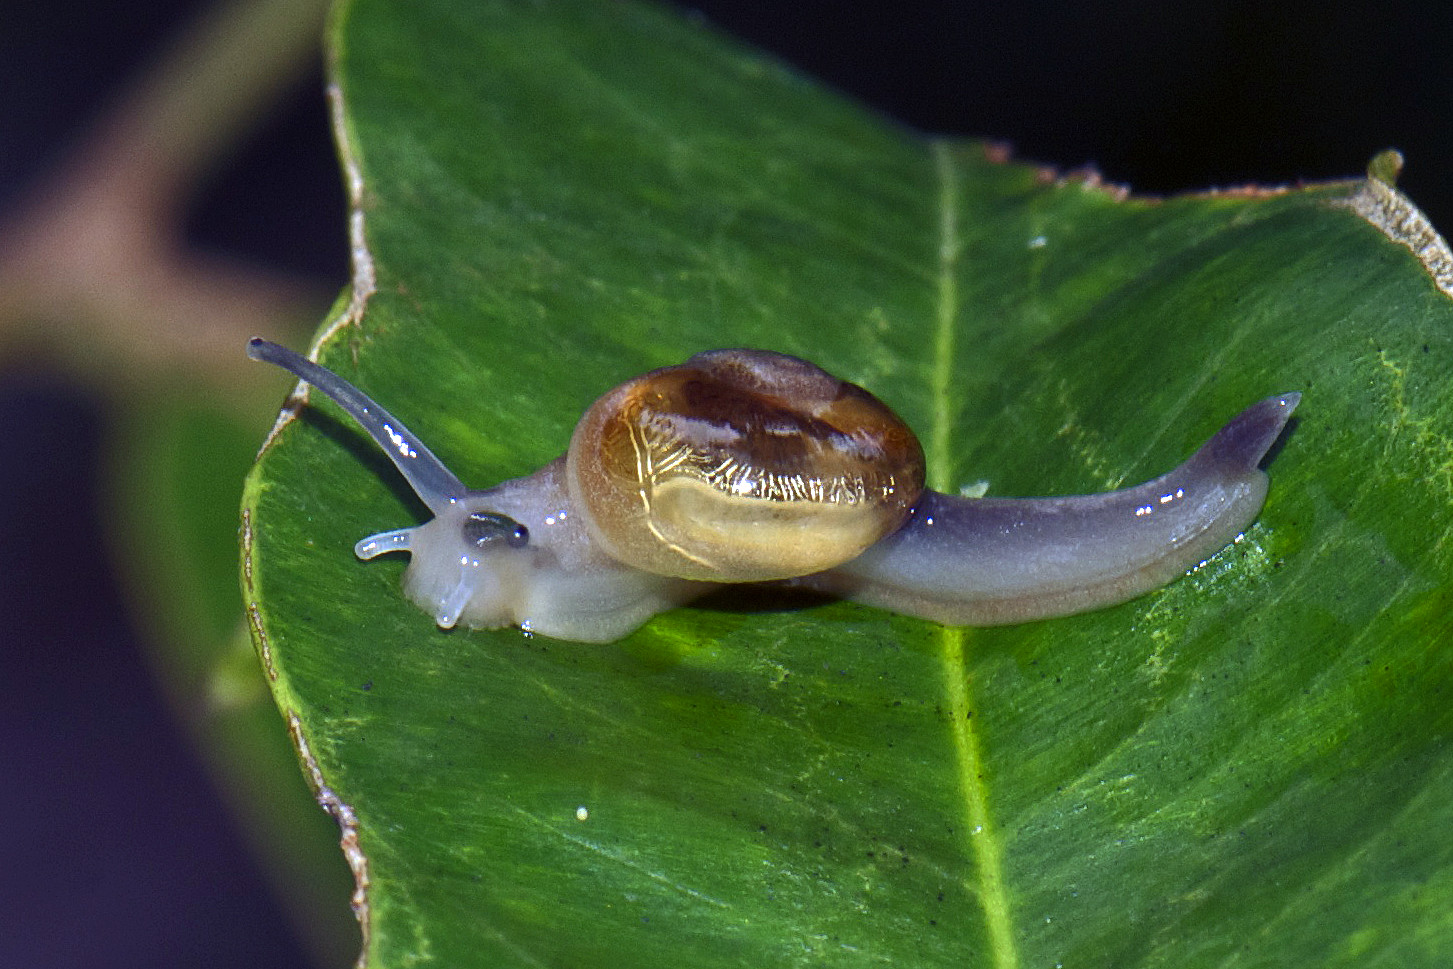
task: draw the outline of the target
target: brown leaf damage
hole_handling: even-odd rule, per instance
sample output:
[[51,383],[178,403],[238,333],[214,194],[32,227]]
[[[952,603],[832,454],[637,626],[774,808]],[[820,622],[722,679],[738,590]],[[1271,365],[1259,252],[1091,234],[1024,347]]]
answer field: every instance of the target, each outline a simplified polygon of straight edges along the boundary
[[1394,181],[1402,166],[1402,157],[1398,152],[1390,150],[1381,153],[1369,163],[1368,175],[1350,196],[1338,203],[1350,208],[1394,242],[1407,248],[1417,257],[1440,291],[1453,298],[1453,253],[1425,215],[1404,195],[1395,188]]

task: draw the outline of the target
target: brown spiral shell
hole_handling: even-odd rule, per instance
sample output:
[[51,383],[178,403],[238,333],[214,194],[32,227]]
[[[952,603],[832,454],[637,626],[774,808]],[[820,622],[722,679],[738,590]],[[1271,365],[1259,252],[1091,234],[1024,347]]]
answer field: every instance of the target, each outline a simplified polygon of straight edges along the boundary
[[678,365],[653,371],[622,384],[600,398],[577,424],[566,460],[571,493],[588,510],[594,536],[610,554],[631,566],[662,575],[713,581],[760,581],[808,575],[847,562],[904,522],[924,488],[924,451],[910,428],[870,393],[798,358],[767,351],[738,349],[703,352]]

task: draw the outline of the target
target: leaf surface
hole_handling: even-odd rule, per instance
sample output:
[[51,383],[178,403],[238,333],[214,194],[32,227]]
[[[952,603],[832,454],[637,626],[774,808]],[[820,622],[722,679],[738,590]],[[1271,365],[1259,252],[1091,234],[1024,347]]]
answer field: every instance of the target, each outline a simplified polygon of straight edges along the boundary
[[360,318],[326,328],[320,359],[394,411],[471,486],[523,475],[563,452],[576,417],[612,384],[711,346],[758,346],[801,355],[875,392],[921,432],[934,486],[950,491],[984,482],[995,496],[1092,492],[1137,483],[1175,466],[1241,407],[1276,392],[1303,391],[1299,420],[1273,463],[1270,503],[1243,539],[1167,589],[1095,614],[1002,629],[948,629],[863,607],[742,590],[665,614],[617,645],[587,646],[500,632],[442,632],[400,594],[401,558],[356,562],[351,544],[366,533],[420,522],[425,512],[370,443],[320,394],[276,435],[248,481],[244,581],[276,700],[305,743],[309,766],[358,847],[369,965],[670,966],[1445,966],[1453,949],[1453,704],[1449,704],[1453,442],[1453,307],[1435,279],[1439,241],[1381,181],[1150,201],[1004,159],[985,145],[922,137],[876,117],[696,24],[631,4],[353,1],[339,13],[332,37],[350,163],[361,178],[363,237],[377,283]]

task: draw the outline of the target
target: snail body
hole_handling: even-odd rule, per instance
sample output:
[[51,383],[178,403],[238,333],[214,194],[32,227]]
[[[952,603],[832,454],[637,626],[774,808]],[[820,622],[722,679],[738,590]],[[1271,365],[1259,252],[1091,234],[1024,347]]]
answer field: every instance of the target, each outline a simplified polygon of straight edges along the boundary
[[950,625],[987,625],[1047,618],[1119,603],[1165,584],[1229,543],[1256,517],[1266,496],[1267,477],[1258,467],[1299,401],[1297,393],[1267,398],[1237,416],[1179,468],[1140,486],[1099,495],[1034,499],[969,499],[926,490],[923,450],[910,429],[872,394],[795,357],[759,350],[717,350],[634,378],[603,395],[578,422],[567,453],[532,474],[483,490],[469,490],[397,419],[341,377],[279,345],[254,338],[248,355],[282,367],[334,399],[381,446],[435,517],[419,526],[371,534],[354,547],[359,559],[405,550],[411,555],[403,590],[442,627],[494,628],[511,625],[560,639],[598,642],[619,639],[659,612],[681,605],[725,583],[783,582]]

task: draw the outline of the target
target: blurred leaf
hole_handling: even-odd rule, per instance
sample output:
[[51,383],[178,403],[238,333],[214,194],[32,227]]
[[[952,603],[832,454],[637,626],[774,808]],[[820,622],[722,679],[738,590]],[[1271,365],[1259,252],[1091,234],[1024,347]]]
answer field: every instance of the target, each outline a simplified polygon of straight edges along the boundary
[[393,965],[1444,966],[1453,954],[1453,706],[1448,700],[1453,514],[1453,309],[1417,258],[1348,206],[1374,199],[1415,227],[1415,212],[1378,182],[1149,202],[1001,159],[982,145],[923,138],[879,119],[700,27],[634,4],[355,1],[336,22],[335,51],[378,286],[360,323],[331,332],[321,357],[407,421],[466,482],[479,486],[531,471],[563,450],[576,416],[620,379],[713,345],[761,346],[803,355],[881,395],[924,435],[935,485],[949,491],[984,479],[997,495],[1091,492],[1145,479],[1178,463],[1242,406],[1277,391],[1304,391],[1300,420],[1274,464],[1271,501],[1244,539],[1168,589],[1096,614],[1011,628],[952,630],[847,604],[787,601],[748,590],[662,615],[619,645],[585,646],[501,632],[441,632],[398,591],[403,560],[355,561],[356,538],[424,517],[383,457],[326,401],[284,427],[248,480],[249,592],[278,705],[296,720],[324,794],[353,826],[367,878],[368,964]]
[[246,837],[278,887],[319,965],[337,965],[354,942],[357,931],[347,905],[348,874],[337,853],[338,829],[318,808],[297,771],[297,758],[282,735],[238,605],[234,548],[239,482],[255,454],[261,408],[247,409],[236,399],[181,376],[148,391],[132,390],[120,409],[109,484],[111,544],[121,557],[116,572],[131,586],[129,600],[147,629],[154,669],[174,709],[208,763]]

